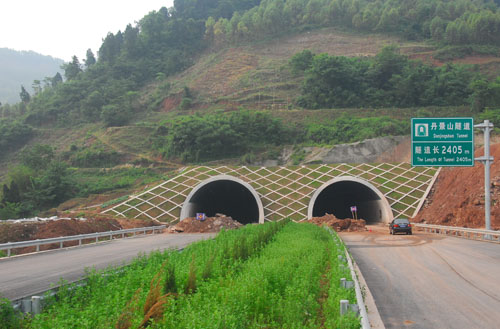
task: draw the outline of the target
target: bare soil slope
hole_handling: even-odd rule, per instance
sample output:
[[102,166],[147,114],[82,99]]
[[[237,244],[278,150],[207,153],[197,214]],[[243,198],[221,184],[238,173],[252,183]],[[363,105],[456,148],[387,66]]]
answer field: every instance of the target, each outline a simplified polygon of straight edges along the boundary
[[[23,222],[15,223],[9,222],[0,224],[0,243],[27,241],[39,239],[53,238],[76,235],[119,230],[140,227],[154,226],[159,224],[152,221],[121,219],[116,219],[104,215],[100,215],[93,218],[82,220],[73,218],[69,219],[52,220],[39,222]],[[15,254],[20,254],[34,251],[34,247],[18,249],[13,250]],[[59,244],[41,246],[41,250],[54,249],[59,247]],[[76,245],[79,242],[66,242],[64,246]]]
[[[477,228],[484,228],[484,166],[477,162],[474,167],[454,168],[443,168],[426,203],[423,210],[412,220],[416,222],[424,222],[428,224],[437,224]],[[491,167],[491,223],[492,229],[500,230],[500,144],[494,144],[491,148],[491,154],[495,160]],[[482,156],[484,152],[482,148],[477,150],[475,156]]]
[[[279,109],[287,107],[295,96],[300,86],[300,81],[288,74],[282,67],[287,64],[291,56],[307,48],[315,53],[328,53],[332,55],[353,56],[374,56],[383,46],[394,43],[405,47],[405,51],[412,52],[417,45],[394,37],[377,34],[365,34],[339,31],[333,28],[326,28],[258,42],[252,44],[232,46],[225,48],[214,48],[205,52],[194,65],[185,71],[171,78],[173,93],[182,92],[183,86],[188,86],[196,97],[196,101],[193,108],[201,109],[215,103],[229,108],[244,104],[257,108]],[[178,104],[174,97],[165,99],[163,109],[166,113],[172,109],[172,104]]]

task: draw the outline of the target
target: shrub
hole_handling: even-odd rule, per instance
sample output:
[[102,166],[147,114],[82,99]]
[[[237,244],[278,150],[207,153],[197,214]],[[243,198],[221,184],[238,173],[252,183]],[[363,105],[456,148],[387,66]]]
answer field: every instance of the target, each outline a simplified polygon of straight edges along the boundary
[[6,329],[21,328],[22,318],[18,311],[17,313],[12,306],[11,302],[7,299],[2,298],[0,301],[0,329]]

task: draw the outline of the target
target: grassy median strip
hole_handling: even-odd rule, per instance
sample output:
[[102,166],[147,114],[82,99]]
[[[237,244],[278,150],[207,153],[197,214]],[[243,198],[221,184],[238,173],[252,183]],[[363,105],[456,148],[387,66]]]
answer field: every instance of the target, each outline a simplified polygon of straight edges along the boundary
[[168,308],[162,320],[155,324],[152,328],[317,328],[321,327],[332,328],[359,328],[359,320],[353,313],[340,318],[339,304],[340,299],[347,299],[354,303],[354,291],[340,288],[340,277],[350,278],[347,267],[341,270],[337,256],[342,253],[341,248],[336,245],[330,233],[319,227],[309,224],[289,223],[259,255],[250,259],[237,274],[215,279],[201,287],[197,294],[178,298]]
[[33,328],[116,328],[125,317],[132,324],[140,323],[145,317],[144,306],[152,292],[160,295],[181,296],[185,293],[193,294],[201,284],[215,277],[219,278],[237,272],[246,259],[260,252],[263,248],[287,222],[270,222],[263,225],[248,225],[239,230],[222,232],[214,239],[197,242],[180,252],[174,251],[156,252],[136,258],[130,265],[118,270],[109,270],[102,272],[90,271],[86,286],[70,289],[70,285],[62,287],[56,298],[50,299],[42,314],[35,317],[26,327]]
[[139,258],[118,272],[111,270],[101,273],[89,272],[88,284],[74,289],[62,288],[57,298],[51,301],[40,315],[25,324],[26,328],[268,328],[359,328],[359,321],[355,313],[340,317],[339,304],[340,298],[355,302],[354,291],[340,288],[340,277],[350,279],[349,268],[339,266],[338,255],[343,255],[343,248],[336,243],[336,234],[311,224],[300,224],[284,221],[255,225],[248,225],[238,230],[222,232],[214,239],[196,243],[180,252],[157,252]]

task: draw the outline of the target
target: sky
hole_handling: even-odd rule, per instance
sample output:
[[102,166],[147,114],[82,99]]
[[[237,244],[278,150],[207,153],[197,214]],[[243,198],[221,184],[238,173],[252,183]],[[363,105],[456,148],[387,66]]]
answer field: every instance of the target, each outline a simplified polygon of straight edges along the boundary
[[66,0],[0,0],[0,48],[8,48],[16,50],[31,50],[41,54],[62,59],[68,63],[74,54],[82,61],[85,57],[87,49],[91,48],[96,56],[103,39],[109,32],[115,33],[119,30],[124,30],[128,23],[133,25],[151,11],[158,10],[163,6],[168,8],[173,6],[173,0],[99,0],[70,1]]

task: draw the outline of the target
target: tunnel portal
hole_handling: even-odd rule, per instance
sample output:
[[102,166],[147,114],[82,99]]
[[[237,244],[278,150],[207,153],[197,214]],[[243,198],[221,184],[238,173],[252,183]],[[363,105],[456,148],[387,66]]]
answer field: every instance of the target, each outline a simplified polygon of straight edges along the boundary
[[393,216],[390,206],[382,193],[369,183],[361,179],[354,177],[338,177],[322,185],[313,195],[310,202],[308,212],[308,218],[324,216],[326,213],[335,215],[338,219],[352,218],[351,206],[356,206],[357,210],[357,217],[365,220],[369,224],[380,222],[386,223],[392,221]]
[[231,217],[235,220],[243,224],[256,223],[264,223],[264,213],[262,203],[256,191],[247,183],[235,177],[224,175],[213,177],[201,183],[192,190],[183,204],[181,212],[181,220],[190,217],[195,217],[197,213],[204,213],[209,217],[213,217],[217,212]]

